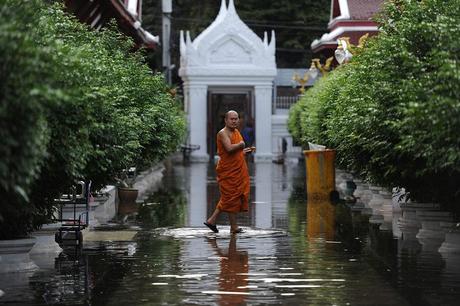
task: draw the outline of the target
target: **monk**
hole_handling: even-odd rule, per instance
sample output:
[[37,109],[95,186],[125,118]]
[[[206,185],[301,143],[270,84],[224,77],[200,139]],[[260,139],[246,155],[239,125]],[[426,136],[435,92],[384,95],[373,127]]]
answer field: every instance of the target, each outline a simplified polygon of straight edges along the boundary
[[225,127],[217,133],[217,152],[219,156],[219,160],[216,168],[217,176],[217,180],[220,192],[220,199],[214,212],[207,220],[204,224],[217,234],[216,220],[222,211],[228,213],[230,224],[230,230],[232,234],[240,233],[243,230],[236,225],[236,214],[240,212],[247,212],[249,207],[248,203],[249,199],[250,183],[248,170],[245,158],[245,155],[255,151],[255,147],[245,147],[245,143],[240,133],[237,128],[239,123],[239,116],[236,111],[230,110],[225,115]]

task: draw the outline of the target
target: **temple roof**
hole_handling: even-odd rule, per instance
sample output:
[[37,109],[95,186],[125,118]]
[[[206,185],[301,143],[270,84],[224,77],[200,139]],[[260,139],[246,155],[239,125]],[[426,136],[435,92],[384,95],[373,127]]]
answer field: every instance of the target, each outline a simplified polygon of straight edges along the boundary
[[[192,41],[189,30],[185,32],[181,31],[180,42],[181,68],[179,72],[182,76],[197,73],[211,74],[226,73],[237,73],[244,74],[248,71],[260,70],[269,71],[274,76],[276,73],[275,46],[276,42],[274,31],[272,31],[270,42],[265,31],[263,40],[258,36],[241,20],[236,11],[234,0],[229,0],[227,7],[226,0],[222,0],[220,9],[214,21]],[[219,67],[218,71],[215,67]]]
[[140,16],[142,2],[138,0],[128,0],[124,1],[120,0],[94,0],[90,1],[84,0],[66,0],[65,2],[67,9],[71,12],[82,22],[97,30],[104,26],[111,18],[115,18],[121,31],[133,38],[137,45],[149,48],[153,48],[159,44],[159,37],[153,35],[141,27]]
[[328,25],[329,33],[323,34],[321,38],[313,41],[311,47],[314,53],[318,52],[325,49],[335,49],[337,46],[337,39],[340,37],[346,36],[350,37],[352,43],[356,44],[360,37],[367,33],[374,35],[378,33],[378,29],[377,25],[372,19],[380,10],[384,0],[331,0],[331,17]]
[[350,15],[350,19],[355,20],[370,20],[380,9],[380,7],[384,1],[382,0],[348,0],[348,7]]

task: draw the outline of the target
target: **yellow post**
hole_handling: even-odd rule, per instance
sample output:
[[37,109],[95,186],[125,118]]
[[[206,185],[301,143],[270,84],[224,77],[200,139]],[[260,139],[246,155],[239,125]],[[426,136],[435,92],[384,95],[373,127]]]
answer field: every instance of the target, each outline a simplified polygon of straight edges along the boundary
[[331,192],[335,190],[335,159],[336,151],[331,149],[324,150],[305,150],[304,152],[306,164],[306,173],[307,197],[309,202],[314,201],[329,201]]

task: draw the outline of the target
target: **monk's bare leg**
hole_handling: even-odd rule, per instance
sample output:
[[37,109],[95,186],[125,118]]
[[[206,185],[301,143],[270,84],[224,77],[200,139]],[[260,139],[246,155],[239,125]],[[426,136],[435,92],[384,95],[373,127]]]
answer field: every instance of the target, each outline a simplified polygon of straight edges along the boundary
[[238,227],[236,223],[236,213],[228,213],[228,215],[230,223],[230,231],[231,233],[235,233],[238,229]]
[[215,225],[216,223],[217,217],[220,215],[221,211],[217,208],[216,208],[213,213],[207,220],[206,222],[210,224]]

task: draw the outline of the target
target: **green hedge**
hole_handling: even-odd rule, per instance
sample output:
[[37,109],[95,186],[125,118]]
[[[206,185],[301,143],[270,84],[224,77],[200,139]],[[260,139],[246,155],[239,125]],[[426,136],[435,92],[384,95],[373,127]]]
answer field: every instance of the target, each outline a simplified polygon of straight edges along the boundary
[[49,76],[46,68],[50,60],[46,51],[35,47],[35,39],[29,34],[33,29],[31,21],[37,21],[35,13],[31,8],[23,11],[5,6],[12,3],[3,3],[0,9],[0,153],[0,238],[8,237],[10,233],[27,231],[31,229],[29,221],[35,210],[40,210],[40,207],[31,207],[27,205],[31,185],[38,176],[46,153],[46,144],[49,139],[49,133],[44,113],[46,108],[47,100],[43,95],[49,91],[47,84],[36,80],[46,80]]
[[115,177],[125,168],[132,165],[145,168],[162,159],[177,148],[185,134],[185,120],[177,102],[170,94],[162,76],[153,74],[144,61],[142,51],[133,52],[133,42],[117,31],[114,24],[100,32],[93,31],[66,14],[59,5],[48,6],[37,0],[25,1],[18,5],[15,0],[4,0],[5,4],[0,10],[1,106],[0,110],[2,145],[1,143],[0,177],[1,195],[5,194],[0,207],[0,239],[26,234],[46,220],[53,211],[52,200],[60,192],[65,191],[77,180],[93,180],[93,190],[113,182]]
[[456,204],[460,198],[460,187],[456,182],[460,181],[460,75],[459,71],[460,31],[459,21],[460,9],[457,1],[426,0],[422,1],[401,0],[387,2],[380,16],[381,32],[376,39],[372,39],[364,52],[354,57],[350,63],[337,69],[313,87],[291,112],[289,125],[294,137],[304,144],[311,139],[337,149],[339,165],[382,186],[391,187],[395,186],[404,187],[410,192],[411,198],[420,201],[434,201],[449,204]]

